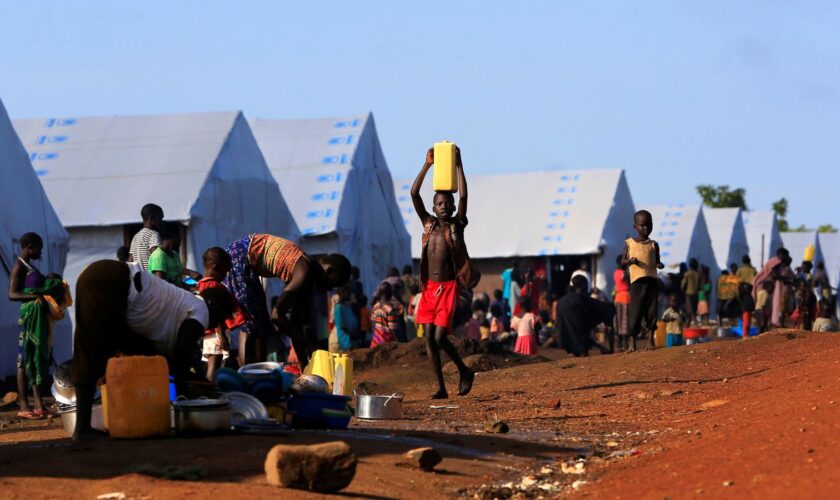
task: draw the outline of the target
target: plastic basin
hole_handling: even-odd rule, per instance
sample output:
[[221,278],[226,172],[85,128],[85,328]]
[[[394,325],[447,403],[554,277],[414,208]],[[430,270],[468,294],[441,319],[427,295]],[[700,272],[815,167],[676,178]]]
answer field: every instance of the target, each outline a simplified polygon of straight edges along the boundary
[[302,428],[324,428],[328,426],[325,420],[323,410],[332,410],[339,412],[346,413],[348,403],[351,398],[346,396],[318,393],[301,393],[293,396],[288,402],[288,411],[294,413],[293,427]]

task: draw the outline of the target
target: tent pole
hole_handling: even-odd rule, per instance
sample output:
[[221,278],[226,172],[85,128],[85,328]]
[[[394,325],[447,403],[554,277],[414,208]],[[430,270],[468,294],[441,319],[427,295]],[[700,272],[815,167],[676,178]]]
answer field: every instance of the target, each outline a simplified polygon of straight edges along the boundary
[[762,234],[761,239],[761,266],[763,269],[765,258],[765,234]]

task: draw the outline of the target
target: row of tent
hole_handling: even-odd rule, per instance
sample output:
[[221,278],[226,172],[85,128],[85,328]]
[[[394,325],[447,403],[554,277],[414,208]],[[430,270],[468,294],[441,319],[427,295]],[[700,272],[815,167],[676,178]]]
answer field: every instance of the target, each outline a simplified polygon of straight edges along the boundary
[[[241,112],[138,116],[40,118],[11,121],[0,101],[0,139],[2,226],[0,237],[0,287],[7,287],[22,233],[33,230],[46,238],[46,248],[40,267],[45,271],[61,272],[72,286],[82,269],[95,260],[112,258],[139,222],[139,207],[149,202],[163,206],[167,220],[182,223],[187,266],[198,269],[204,248],[226,244],[250,232],[270,232],[299,242],[309,254],[344,253],[359,267],[369,297],[389,266],[400,266],[419,258],[421,228],[410,199],[411,180],[392,181],[371,113],[347,118],[308,120],[246,120]],[[757,266],[783,244],[797,257],[809,243],[816,246],[817,260],[825,260],[833,285],[840,279],[840,240],[837,235],[778,232],[774,213],[696,207],[635,205],[623,170],[544,171],[491,175],[469,175],[470,191],[468,246],[474,260],[509,263],[511,259],[585,255],[595,263],[595,285],[611,290],[616,257],[631,234],[634,210],[644,207],[654,215],[654,237],[660,242],[664,264],[674,267],[694,256],[717,272],[748,252]],[[0,300],[0,352],[14,353],[18,334],[18,305]],[[70,321],[57,325],[55,351],[59,362],[71,355]],[[14,356],[0,356],[0,376],[14,371]],[[422,192],[428,206],[432,201],[431,181]]]

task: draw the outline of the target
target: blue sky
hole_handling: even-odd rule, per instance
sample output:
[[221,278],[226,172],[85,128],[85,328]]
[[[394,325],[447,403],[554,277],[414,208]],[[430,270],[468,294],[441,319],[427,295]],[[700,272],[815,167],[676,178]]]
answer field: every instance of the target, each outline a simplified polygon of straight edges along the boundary
[[[747,188],[749,207],[764,209],[781,196],[789,198],[793,225],[840,224],[834,205],[840,179],[837,163],[840,127],[840,2],[737,1],[579,2],[542,1],[512,2],[357,1],[183,2],[80,2],[4,2],[0,8],[0,96],[13,118],[113,114],[144,114],[241,109],[250,117],[279,118],[326,117],[373,111],[387,159],[395,177],[413,177],[429,144],[444,138],[460,143],[468,172],[499,172],[553,168],[624,168],[637,204],[696,203],[695,184],[725,184]],[[528,193],[500,193],[500,202],[526,202]]]

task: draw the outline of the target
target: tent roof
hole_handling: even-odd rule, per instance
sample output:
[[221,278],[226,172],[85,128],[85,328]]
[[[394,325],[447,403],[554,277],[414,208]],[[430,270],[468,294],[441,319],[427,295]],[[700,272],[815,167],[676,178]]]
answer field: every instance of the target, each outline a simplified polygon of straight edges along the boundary
[[337,231],[338,215],[350,170],[374,168],[374,161],[360,161],[356,154],[364,140],[372,139],[364,136],[369,124],[372,126],[372,114],[338,118],[284,120],[254,119],[250,120],[251,127],[272,173],[289,201],[290,209],[304,236],[314,236],[328,234]]
[[[133,223],[139,221],[139,207],[151,202],[164,206],[167,220],[190,220],[191,209],[233,128],[241,116],[241,112],[215,112],[167,115],[48,118],[14,120],[14,125],[30,155],[37,173],[50,199],[67,227]],[[120,203],[108,203],[102,198],[118,198]]]
[[776,250],[782,245],[777,225],[777,218],[775,213],[771,209],[766,211],[748,211],[742,212],[742,218],[744,225],[750,250],[750,257],[754,266],[760,267],[762,263],[762,236],[764,242],[763,261],[765,262],[774,255]]
[[[658,242],[660,247],[660,260],[668,267],[675,267],[687,262],[691,257],[698,258],[704,265],[717,266],[712,262],[707,262],[711,257],[711,251],[708,234],[703,213],[699,205],[645,205],[639,208],[649,211],[652,215],[654,227],[651,237]],[[697,248],[705,243],[706,248]]]
[[831,286],[836,288],[840,282],[840,233],[818,233],[819,241],[830,284]]
[[792,267],[798,266],[803,261],[805,249],[812,244],[815,246],[815,261],[823,260],[822,249],[816,231],[806,231],[802,232],[780,232],[784,248],[789,251],[792,261]]
[[[485,175],[468,175],[469,200],[468,213],[469,224],[465,237],[471,257],[480,258],[551,255],[583,255],[599,253],[604,241],[605,229],[620,186],[626,189],[623,170],[618,169],[598,170],[542,171]],[[419,259],[422,227],[413,207],[410,191],[413,180],[396,181],[397,201],[412,238],[412,256]],[[431,210],[432,191],[430,171],[421,192],[427,211]],[[629,224],[629,221],[616,221],[617,224]]]
[[741,218],[741,208],[714,208],[704,207],[703,212],[717,263],[720,269],[726,269],[733,262],[740,265],[743,255],[748,250],[746,236]]
[[62,225],[32,167],[27,153],[13,127],[2,101],[0,101],[0,159],[2,163],[3,181],[0,185],[0,241],[0,257],[5,267],[11,268],[18,252],[17,245],[19,238],[26,232],[34,231],[41,235],[45,242],[43,261],[47,262],[50,271],[62,272],[66,255],[69,238],[68,234]]

